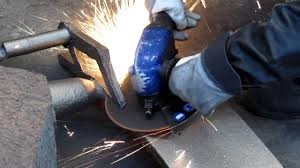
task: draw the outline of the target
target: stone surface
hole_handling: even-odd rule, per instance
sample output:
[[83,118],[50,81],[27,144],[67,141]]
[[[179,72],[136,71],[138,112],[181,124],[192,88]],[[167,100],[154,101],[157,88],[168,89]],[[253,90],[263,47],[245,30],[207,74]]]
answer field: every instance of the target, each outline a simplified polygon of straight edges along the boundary
[[[217,129],[217,131],[206,121],[205,123],[200,116],[195,116],[186,128],[168,138],[159,140],[152,145],[156,151],[160,156],[165,164],[173,168],[180,168],[185,167],[188,165],[192,168],[210,168],[214,167],[225,168],[279,168],[283,167],[269,150],[250,128],[228,104],[226,104],[218,109],[213,116],[209,119]],[[182,158],[179,157],[183,150],[185,153]],[[149,141],[153,141],[153,138],[148,138]]]
[[18,168],[39,168],[37,167],[49,168],[56,167],[56,147],[54,130],[55,114],[52,107],[50,93],[47,84],[46,78],[42,75],[33,73],[23,70],[4,67],[0,66],[0,119],[0,163],[1,167]]
[[235,106],[234,109],[238,111],[240,115],[257,135],[261,140],[270,150],[274,154],[284,167],[291,168],[299,168],[300,166],[299,158],[300,154],[300,136],[299,131],[300,123],[300,119],[280,120],[276,120],[268,119],[256,116],[249,113],[238,106]]

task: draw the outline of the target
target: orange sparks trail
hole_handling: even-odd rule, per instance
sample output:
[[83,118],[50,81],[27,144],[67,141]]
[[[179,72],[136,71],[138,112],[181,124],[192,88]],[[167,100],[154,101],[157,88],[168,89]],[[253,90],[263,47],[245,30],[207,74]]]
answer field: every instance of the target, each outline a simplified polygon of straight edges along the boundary
[[[89,146],[90,150],[84,152],[76,156],[69,160],[70,161],[80,157],[91,153],[98,152],[98,153],[105,150],[110,149],[117,144],[125,143],[125,141],[104,141],[104,144],[106,145],[102,145],[94,147],[90,147]],[[85,150],[87,149],[89,148],[85,148]]]
[[[102,153],[103,152],[112,149],[112,147],[118,144],[122,144],[126,142],[124,141],[105,141],[105,139],[103,139],[97,142],[94,147],[92,147],[84,148],[82,153],[73,157],[66,158],[59,161],[60,166],[58,167],[72,167],[77,163],[81,163],[79,162],[85,161],[85,162],[77,166],[77,168],[85,167],[96,162],[97,161],[104,158],[113,157],[114,155],[118,155],[123,152],[127,151],[131,149],[135,150],[126,154],[122,157],[111,163],[111,164],[115,164],[135,154],[141,150],[154,143],[160,139],[172,133],[172,129],[178,126],[178,125],[171,128],[166,129],[158,132],[149,134],[132,140],[133,141],[131,142],[137,142],[133,144],[134,145],[130,145],[119,150],[111,151],[112,152]],[[178,161],[184,158],[187,151],[183,150],[179,150],[175,153],[179,155],[178,156],[174,161]],[[161,134],[149,142],[143,140],[138,142],[135,141],[153,135],[159,135],[157,134]],[[204,122],[205,121],[211,125],[217,132],[218,130],[213,124],[213,123],[206,118],[202,117]],[[187,164],[185,168],[190,168],[192,163],[191,159]],[[100,145],[96,146],[96,145],[102,143],[104,145]]]
[[[90,147],[85,148],[82,150],[83,152],[75,156],[60,160],[59,161],[60,166],[58,167],[72,167],[73,165],[74,164],[79,162],[83,160],[81,159],[84,159],[84,157],[90,157],[95,156],[102,152],[112,149],[115,145],[119,144],[123,144],[126,142],[124,141],[105,141],[105,139],[101,139],[103,140],[97,142],[95,145],[99,144],[99,143],[103,142],[103,145],[101,145]],[[88,164],[83,164],[86,166],[93,163],[94,162],[88,162]]]
[[166,136],[171,133],[173,132],[171,131],[166,133],[162,135],[161,135],[157,138],[151,141],[145,145],[137,149],[132,152],[127,154],[123,157],[122,157],[119,159],[111,163],[112,165],[121,161],[127,158],[143,149],[152,144],[158,140]]
[[129,67],[133,64],[134,60],[135,50],[143,30],[145,26],[149,24],[149,17],[143,1],[139,0],[99,0],[88,4],[86,8],[77,12],[78,18],[80,18],[76,21],[82,31],[92,37],[100,43],[106,46],[110,50],[111,61],[113,65],[116,76],[119,82],[122,83],[128,72]]
[[[111,61],[117,78],[121,85],[127,75],[129,68],[134,62],[135,51],[139,40],[144,28],[149,24],[149,14],[146,8],[143,0],[96,0],[93,2],[87,2],[84,9],[75,12],[76,17],[75,22],[83,32],[90,36],[108,48],[110,52]],[[186,0],[186,4],[191,12],[199,4],[199,0]],[[65,17],[71,17],[65,13],[64,13]]]

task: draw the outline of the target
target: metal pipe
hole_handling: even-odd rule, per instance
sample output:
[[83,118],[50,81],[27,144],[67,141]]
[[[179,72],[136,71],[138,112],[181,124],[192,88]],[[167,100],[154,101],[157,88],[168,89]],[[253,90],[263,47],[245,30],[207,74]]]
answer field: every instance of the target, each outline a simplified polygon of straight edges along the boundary
[[80,108],[86,106],[91,103],[94,103],[103,99],[107,96],[105,91],[97,81],[93,81],[80,78],[70,78],[72,79],[67,79],[54,81],[50,81],[49,84],[50,91],[52,98],[53,105],[56,112],[56,114],[58,114]]
[[44,33],[14,40],[3,42],[1,47],[0,50],[0,61],[6,58],[22,55],[37,51],[43,50],[49,48],[61,45],[68,43],[71,37],[70,33],[69,32],[66,28],[62,28],[57,30]]

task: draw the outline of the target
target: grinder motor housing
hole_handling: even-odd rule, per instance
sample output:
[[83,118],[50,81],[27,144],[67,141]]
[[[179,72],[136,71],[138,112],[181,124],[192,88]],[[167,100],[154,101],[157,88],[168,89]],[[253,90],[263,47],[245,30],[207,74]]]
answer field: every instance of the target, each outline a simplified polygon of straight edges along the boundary
[[169,64],[174,59],[178,52],[175,47],[175,41],[173,35],[173,31],[175,27],[175,24],[169,16],[164,12],[160,12],[153,17],[152,22],[144,30],[140,40],[137,47],[136,52],[135,61],[133,66],[130,70],[130,73],[133,87],[136,92],[138,96],[140,96],[145,109],[146,118],[150,118],[159,98],[158,97],[161,93],[168,90],[167,83],[167,68],[163,68],[165,64]]

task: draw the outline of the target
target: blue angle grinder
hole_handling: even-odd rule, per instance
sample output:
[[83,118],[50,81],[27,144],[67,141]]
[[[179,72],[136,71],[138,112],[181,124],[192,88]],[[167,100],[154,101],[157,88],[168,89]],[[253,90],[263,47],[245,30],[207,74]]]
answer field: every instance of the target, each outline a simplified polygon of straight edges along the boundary
[[152,116],[156,106],[158,106],[159,98],[162,94],[168,90],[167,84],[168,82],[168,70],[174,62],[174,64],[177,62],[175,57],[178,52],[175,47],[175,41],[173,37],[173,32],[175,25],[171,18],[164,12],[162,12],[153,17],[153,20],[151,24],[145,28],[136,50],[136,53],[134,65],[130,70],[130,73],[133,87],[136,92],[140,97],[141,101],[140,103],[144,106],[145,110],[145,117],[149,120]]
[[175,57],[178,53],[175,46],[175,41],[173,35],[173,31],[176,27],[175,23],[172,20],[164,11],[153,16],[151,23],[144,29],[136,50],[135,61],[133,65],[129,70],[129,74],[122,86],[122,91],[127,103],[126,107],[121,108],[109,99],[106,102],[106,110],[108,115],[112,121],[123,128],[133,131],[140,132],[153,132],[162,130],[173,126],[180,123],[189,118],[195,111],[192,107],[175,96],[169,91],[168,84],[168,78],[170,75],[172,69],[179,60]]

